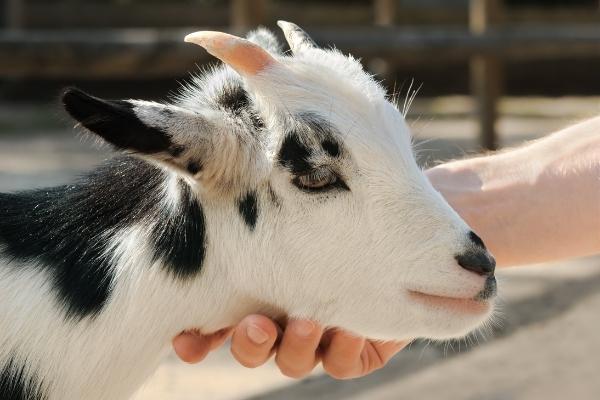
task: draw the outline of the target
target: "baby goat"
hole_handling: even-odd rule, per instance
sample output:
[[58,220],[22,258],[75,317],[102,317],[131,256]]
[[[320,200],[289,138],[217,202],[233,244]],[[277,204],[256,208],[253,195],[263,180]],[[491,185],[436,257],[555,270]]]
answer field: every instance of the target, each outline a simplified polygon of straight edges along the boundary
[[195,327],[207,333],[231,326],[250,313],[307,318],[375,339],[448,338],[466,334],[491,316],[495,291],[494,262],[483,244],[426,179],[413,158],[409,130],[400,112],[358,61],[335,50],[320,49],[298,26],[280,21],[292,53],[283,54],[274,36],[266,30],[255,31],[247,40],[216,32],[196,32],[185,39],[202,46],[225,63],[194,79],[171,105],[137,100],[102,100],[75,89],[66,90],[62,99],[67,112],[83,126],[126,154],[99,166],[76,183],[60,187],[0,195],[0,398],[4,400],[111,400],[128,398],[152,374],[178,332]]

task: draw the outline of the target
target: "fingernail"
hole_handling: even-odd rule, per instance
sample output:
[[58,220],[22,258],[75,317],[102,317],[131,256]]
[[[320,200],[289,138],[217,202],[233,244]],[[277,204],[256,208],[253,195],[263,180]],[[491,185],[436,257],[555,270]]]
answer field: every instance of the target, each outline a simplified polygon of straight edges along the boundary
[[312,334],[315,328],[315,324],[313,322],[305,320],[298,320],[293,323],[293,330],[295,334],[302,337],[306,337]]
[[251,341],[258,345],[261,345],[265,343],[269,338],[268,334],[263,330],[257,326],[255,325],[249,325],[246,330],[247,335]]

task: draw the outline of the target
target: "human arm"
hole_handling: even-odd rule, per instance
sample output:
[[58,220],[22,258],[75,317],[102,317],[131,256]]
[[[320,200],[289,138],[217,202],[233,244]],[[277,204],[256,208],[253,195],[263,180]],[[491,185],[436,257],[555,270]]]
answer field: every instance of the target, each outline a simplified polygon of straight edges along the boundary
[[490,155],[444,163],[427,171],[427,176],[449,203],[482,238],[496,258],[499,266],[517,265],[535,263],[600,253],[600,116],[565,129],[519,148],[500,152]]

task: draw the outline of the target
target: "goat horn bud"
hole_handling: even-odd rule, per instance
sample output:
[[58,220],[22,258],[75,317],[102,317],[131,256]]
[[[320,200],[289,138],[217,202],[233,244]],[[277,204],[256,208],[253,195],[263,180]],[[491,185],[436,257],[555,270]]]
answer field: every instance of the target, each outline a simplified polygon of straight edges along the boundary
[[221,32],[209,31],[199,31],[185,36],[185,42],[196,44],[204,48],[212,55],[229,65],[242,75],[248,76],[252,76],[257,74],[269,67],[278,63],[273,56],[260,46],[245,39]]

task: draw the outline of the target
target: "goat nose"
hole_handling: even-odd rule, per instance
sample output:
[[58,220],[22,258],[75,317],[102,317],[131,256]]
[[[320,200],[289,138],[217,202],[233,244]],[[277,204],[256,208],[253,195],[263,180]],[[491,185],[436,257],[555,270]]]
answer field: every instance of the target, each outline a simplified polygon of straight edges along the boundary
[[469,271],[482,275],[490,276],[494,274],[496,262],[494,258],[485,250],[479,248],[477,249],[471,249],[461,254],[455,256],[456,260],[461,267]]

